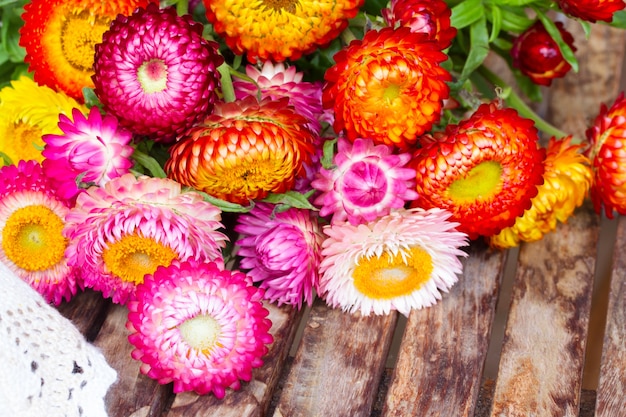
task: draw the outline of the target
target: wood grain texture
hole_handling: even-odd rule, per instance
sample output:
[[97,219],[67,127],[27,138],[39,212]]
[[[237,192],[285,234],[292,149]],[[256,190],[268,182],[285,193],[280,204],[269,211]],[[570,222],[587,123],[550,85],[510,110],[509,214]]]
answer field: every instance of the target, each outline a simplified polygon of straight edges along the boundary
[[224,399],[220,400],[211,395],[200,396],[193,393],[177,394],[166,417],[254,417],[266,415],[273,393],[277,385],[280,373],[294,338],[302,313],[289,306],[277,307],[266,302],[265,307],[271,312],[269,318],[272,322],[271,332],[274,337],[274,341],[265,357],[263,367],[256,369],[253,374],[254,379],[250,382],[242,384],[242,389],[238,391],[228,391]]
[[607,319],[602,357],[599,386],[597,391],[596,408],[596,417],[615,417],[626,416],[626,285],[626,258],[623,253],[626,243],[626,217],[620,217],[618,225],[617,236],[613,259],[613,267],[609,299]]
[[132,359],[131,354],[133,347],[128,341],[129,332],[125,327],[128,311],[125,306],[117,305],[112,305],[106,320],[94,344],[102,350],[110,366],[118,372],[118,379],[109,390],[105,398],[109,417],[156,417],[161,415],[170,398],[172,391],[171,385],[160,385],[155,381],[141,374],[139,370],[141,362]]
[[548,234],[541,241],[525,244],[521,248],[493,402],[492,417],[573,417],[578,415],[583,365],[595,266],[595,254],[598,237],[598,218],[588,204],[565,223],[561,224],[555,233]]
[[385,361],[391,341],[397,317],[395,313],[384,316],[372,316],[364,317],[329,308],[322,300],[318,299],[314,303],[292,366],[273,417],[357,417],[370,415],[384,367]]
[[78,329],[89,341],[93,341],[97,335],[105,319],[111,303],[110,299],[104,299],[101,293],[87,289],[86,291],[78,293],[68,302],[58,306],[58,311],[64,316],[73,322]]
[[505,262],[506,252],[488,250],[478,242],[474,242],[469,250],[470,256],[464,260],[464,272],[459,281],[439,303],[432,307],[411,312],[403,337],[396,367],[383,411],[383,416],[456,416],[473,416],[481,381],[482,370],[486,356],[499,287]]

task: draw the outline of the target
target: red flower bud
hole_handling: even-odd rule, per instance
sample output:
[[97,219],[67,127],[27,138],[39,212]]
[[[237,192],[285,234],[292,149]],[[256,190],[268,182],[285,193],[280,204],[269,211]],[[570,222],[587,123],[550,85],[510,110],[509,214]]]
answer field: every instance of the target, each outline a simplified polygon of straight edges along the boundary
[[[564,59],[557,44],[547,31],[541,22],[537,21],[534,25],[529,28],[514,41],[511,51],[514,67],[519,69],[523,74],[527,76],[536,84],[549,86],[554,78],[562,77],[571,69],[571,65]],[[573,45],[574,40],[572,35],[566,30],[561,22],[556,22],[556,25],[560,32],[563,39],[570,47],[574,52],[576,49]]]
[[624,9],[626,6],[625,0],[558,0],[559,7],[566,13],[574,17],[591,22],[595,22],[598,20],[609,22],[611,22],[615,12]]

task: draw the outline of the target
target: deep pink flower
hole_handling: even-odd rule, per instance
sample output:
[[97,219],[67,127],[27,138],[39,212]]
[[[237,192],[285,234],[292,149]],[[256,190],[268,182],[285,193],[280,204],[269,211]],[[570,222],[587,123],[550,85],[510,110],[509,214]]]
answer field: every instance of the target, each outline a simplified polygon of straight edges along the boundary
[[392,154],[393,148],[387,145],[375,145],[370,139],[358,139],[353,143],[344,138],[340,137],[338,141],[338,150],[333,161],[335,166],[332,170],[321,168],[316,178],[311,185],[322,193],[315,199],[315,204],[321,207],[320,216],[332,215],[332,222],[341,222],[347,220],[354,225],[368,222],[387,214],[393,209],[402,208],[407,201],[413,201],[419,196],[414,189],[416,170],[404,167],[411,157],[408,153]]
[[213,261],[223,266],[221,250],[225,245],[226,236],[217,229],[222,228],[220,210],[208,202],[197,192],[182,192],[180,184],[172,180],[143,176],[136,178],[130,173],[107,182],[103,187],[92,187],[78,195],[75,206],[67,216],[66,235],[73,240],[66,251],[70,264],[81,269],[86,286],[102,292],[105,297],[111,297],[113,302],[125,304],[145,275],[153,273],[158,266],[167,266],[174,260],[195,259],[201,261]]
[[93,106],[87,119],[79,109],[73,109],[72,114],[73,120],[62,114],[59,117],[59,127],[64,133],[59,135],[49,134],[43,136],[43,140],[46,144],[42,154],[46,158],[42,163],[45,174],[53,178],[65,178],[74,180],[65,183],[65,187],[58,189],[64,198],[73,198],[79,191],[76,181],[78,177],[82,183],[91,183],[101,186],[111,179],[128,173],[133,164],[130,158],[134,150],[129,144],[133,135],[128,131],[118,126],[117,120],[112,116],[108,115],[102,116],[98,108]]
[[317,216],[305,209],[291,208],[282,212],[274,212],[274,206],[266,203],[258,203],[250,213],[239,216],[235,231],[240,234],[238,255],[242,257],[240,267],[248,271],[248,275],[255,281],[260,282],[260,287],[266,290],[266,298],[273,302],[295,305],[301,307],[303,299],[310,305],[313,299],[313,290],[318,284],[318,268],[320,260],[320,246],[323,239],[317,220]]
[[202,37],[203,26],[192,19],[191,15],[178,16],[172,6],[162,9],[151,3],[147,8],[139,8],[130,16],[119,15],[111,24],[110,29],[103,34],[102,43],[95,46],[94,75],[95,92],[106,110],[116,116],[122,125],[138,135],[144,135],[159,141],[170,142],[174,140],[196,122],[201,120],[210,113],[217,98],[217,89],[219,85],[219,73],[216,68],[224,62],[217,49],[217,43],[206,40]]
[[195,262],[175,262],[168,267],[159,267],[153,275],[148,275],[138,287],[134,299],[128,303],[129,310],[127,327],[132,333],[128,340],[136,347],[132,354],[133,358],[142,361],[141,372],[163,384],[173,382],[173,392],[194,391],[199,394],[213,393],[217,398],[224,398],[226,388],[239,390],[240,380],[251,381],[253,368],[261,367],[268,345],[274,340],[270,333],[271,321],[266,318],[269,313],[262,303],[263,291],[251,285],[250,280],[242,272],[223,270],[214,263],[201,263]]
[[69,301],[81,285],[78,270],[68,264],[65,252],[69,242],[63,235],[65,217],[70,209],[71,202],[56,194],[58,184],[45,175],[40,165],[34,161],[19,161],[17,166],[11,165],[0,168],[0,261],[7,266],[42,295],[47,301],[59,305],[64,299]]

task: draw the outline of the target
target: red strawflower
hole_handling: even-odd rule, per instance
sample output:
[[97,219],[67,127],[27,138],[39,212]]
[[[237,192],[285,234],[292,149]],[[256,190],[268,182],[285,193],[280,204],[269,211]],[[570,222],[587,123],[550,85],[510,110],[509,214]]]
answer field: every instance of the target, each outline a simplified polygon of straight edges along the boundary
[[626,214],[626,100],[622,92],[610,108],[603,104],[599,114],[590,128],[586,132],[590,145],[586,154],[592,162],[594,180],[591,190],[591,197],[596,211],[600,213],[603,206],[607,217],[612,218],[614,211],[625,216]]
[[501,109],[493,103],[481,105],[470,118],[456,125],[449,125],[444,134],[436,140],[423,143],[423,147],[417,150],[410,165],[417,170],[417,190],[420,197],[412,205],[426,208],[439,207],[452,212],[451,220],[461,223],[457,230],[467,233],[472,240],[480,236],[490,236],[515,223],[516,218],[531,206],[531,200],[537,193],[537,186],[542,183],[544,151],[538,144],[538,133],[532,120],[520,117],[514,109]]
[[[562,77],[571,70],[571,66],[564,58],[560,50],[558,45],[547,31],[541,21],[537,22],[516,38],[511,49],[511,53],[513,60],[513,66],[518,69],[535,83],[541,85],[549,86],[554,78]],[[563,39],[572,50],[575,51],[573,35],[567,31],[561,22],[555,22]]]
[[625,8],[626,4],[623,0],[558,0],[559,7],[566,13],[572,16],[591,22],[595,22],[599,20],[608,22],[612,21],[614,13]]
[[456,28],[452,27],[450,19],[452,12],[444,0],[392,0],[389,8],[382,9],[381,13],[385,21],[389,26],[394,27],[397,25],[410,27],[412,32],[426,33],[429,39],[437,42],[442,50],[450,46],[457,32]]

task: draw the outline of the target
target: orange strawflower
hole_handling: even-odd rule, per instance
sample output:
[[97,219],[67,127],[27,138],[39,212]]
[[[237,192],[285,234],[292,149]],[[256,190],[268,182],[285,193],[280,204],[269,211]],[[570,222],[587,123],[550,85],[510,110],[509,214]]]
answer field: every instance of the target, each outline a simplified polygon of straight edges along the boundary
[[520,117],[514,109],[501,109],[494,103],[481,105],[472,116],[456,125],[450,125],[438,140],[423,143],[423,147],[416,151],[413,160],[409,165],[417,170],[417,190],[420,197],[412,204],[425,208],[439,207],[452,212],[451,220],[461,223],[457,230],[467,233],[472,240],[480,236],[490,236],[515,223],[515,219],[531,206],[531,200],[537,193],[537,186],[543,182],[543,163],[545,152],[538,144],[538,133],[533,121]]
[[504,229],[498,234],[489,238],[489,243],[492,247],[503,248],[508,248],[516,246],[522,241],[529,242],[540,240],[546,234],[556,229],[557,221],[565,222],[584,201],[590,188],[593,174],[590,165],[589,159],[580,152],[582,145],[578,144],[571,144],[571,136],[558,140],[553,138],[549,141],[546,158],[544,162],[545,171],[544,176],[544,183],[538,187],[538,193],[532,200],[532,206],[522,216],[517,218],[514,226]]
[[308,119],[297,114],[286,98],[274,101],[265,100],[260,103],[252,96],[239,101],[217,104],[213,113],[202,122],[194,127],[170,149],[171,156],[164,167],[169,177],[181,183],[221,199],[246,205],[250,200],[265,198],[270,192],[281,193],[290,190],[299,175],[304,174],[303,163],[309,163],[314,150],[315,136],[307,127]]
[[334,56],[336,64],[325,72],[326,83],[323,93],[323,103],[325,108],[333,109],[335,114],[334,128],[336,132],[345,131],[346,136],[353,141],[357,138],[369,138],[380,144],[385,144],[405,148],[416,142],[417,137],[429,130],[439,120],[443,102],[450,95],[446,81],[452,80],[450,74],[439,66],[448,56],[441,52],[437,43],[428,39],[426,34],[412,32],[407,26],[396,29],[384,28],[379,31],[371,30],[364,35],[363,40],[356,40]]
[[136,7],[145,6],[150,2],[159,3],[155,0],[116,0],[110,1],[88,0],[32,0],[24,6],[23,20],[24,24],[20,32],[20,45],[26,49],[25,62],[29,64],[29,70],[33,72],[35,81],[41,85],[45,85],[57,91],[63,91],[77,100],[83,100],[82,88],[94,86],[92,80],[94,56],[94,46],[102,40],[102,35],[109,27],[110,22],[119,14],[129,15]]

